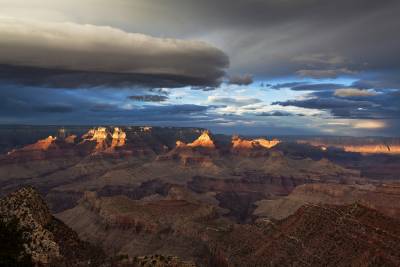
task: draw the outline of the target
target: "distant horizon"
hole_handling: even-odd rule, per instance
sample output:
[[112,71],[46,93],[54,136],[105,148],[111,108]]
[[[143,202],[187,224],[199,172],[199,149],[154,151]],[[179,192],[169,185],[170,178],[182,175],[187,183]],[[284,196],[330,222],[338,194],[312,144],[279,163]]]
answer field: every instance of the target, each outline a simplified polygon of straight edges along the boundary
[[351,138],[380,138],[395,139],[400,138],[400,136],[384,136],[374,135],[356,136],[348,135],[316,134],[267,134],[260,133],[258,134],[245,134],[234,132],[222,132],[214,131],[209,128],[190,126],[173,126],[151,125],[147,124],[135,125],[113,124],[0,124],[0,128],[7,127],[55,127],[59,128],[78,127],[92,128],[101,127],[147,127],[170,128],[195,129],[205,130],[209,130],[213,134],[231,136],[235,135],[239,135],[245,137],[306,137],[329,137],[336,138],[334,137]]

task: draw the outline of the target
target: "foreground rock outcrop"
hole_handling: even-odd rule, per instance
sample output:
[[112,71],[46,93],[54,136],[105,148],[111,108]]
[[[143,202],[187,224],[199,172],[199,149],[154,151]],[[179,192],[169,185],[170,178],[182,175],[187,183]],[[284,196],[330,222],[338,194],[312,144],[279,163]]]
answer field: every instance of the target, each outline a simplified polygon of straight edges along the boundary
[[[63,223],[52,216],[43,200],[37,192],[32,187],[26,187],[15,192],[0,200],[0,221],[3,231],[1,237],[6,239],[7,235],[19,236],[19,244],[9,244],[13,246],[19,246],[22,248],[18,253],[15,258],[4,258],[0,259],[0,263],[5,264],[5,262],[11,266],[17,266],[21,264],[20,260],[23,260],[24,264],[44,265],[53,264],[71,264],[75,266],[88,266],[88,262],[96,262],[96,258],[101,261],[104,257],[102,251],[79,239],[77,234]],[[4,249],[9,249],[2,239]],[[16,232],[6,232],[11,228]]]

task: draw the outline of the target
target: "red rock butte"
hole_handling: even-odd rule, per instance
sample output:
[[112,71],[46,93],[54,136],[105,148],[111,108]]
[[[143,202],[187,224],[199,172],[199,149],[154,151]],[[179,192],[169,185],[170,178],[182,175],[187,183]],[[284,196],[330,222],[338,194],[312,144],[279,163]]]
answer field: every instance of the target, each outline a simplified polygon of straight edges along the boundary
[[95,152],[102,152],[104,151],[109,152],[113,151],[116,147],[123,147],[126,143],[126,134],[120,127],[115,127],[112,134],[108,131],[106,127],[99,127],[96,129],[92,129],[82,136],[83,142],[92,141],[96,142]]
[[280,140],[274,139],[272,140],[262,139],[246,140],[242,139],[238,136],[233,136],[232,139],[232,148],[235,149],[249,149],[260,148],[260,147],[269,149],[275,146],[281,142]]
[[214,149],[215,147],[215,145],[212,139],[211,139],[209,131],[203,131],[202,133],[194,142],[187,144],[187,146],[192,147],[201,147]]
[[48,150],[54,143],[57,139],[57,138],[52,136],[48,136],[47,138],[40,140],[39,141],[35,143],[24,147],[23,150],[27,151],[34,150]]

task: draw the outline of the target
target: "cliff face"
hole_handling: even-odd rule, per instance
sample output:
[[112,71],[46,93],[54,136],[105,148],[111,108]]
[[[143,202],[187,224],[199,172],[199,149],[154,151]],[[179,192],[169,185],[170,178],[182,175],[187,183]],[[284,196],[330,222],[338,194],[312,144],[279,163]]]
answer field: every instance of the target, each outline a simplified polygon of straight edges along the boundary
[[24,235],[26,239],[26,243],[24,244],[25,254],[30,255],[33,262],[43,264],[49,263],[50,261],[60,257],[60,249],[52,233],[44,227],[49,224],[52,218],[48,209],[44,202],[37,193],[31,188],[24,188],[11,194],[4,199],[0,200],[0,212],[2,220],[6,221],[15,218],[18,222],[18,227],[23,230]]
[[[36,265],[44,265],[57,262],[61,263],[78,264],[76,266],[88,260],[91,253],[96,251],[98,257],[101,258],[103,254],[90,246],[90,245],[79,240],[78,235],[63,223],[52,216],[44,201],[36,191],[31,187],[25,187],[15,192],[0,200],[0,223],[7,225],[8,223],[12,222],[16,224],[15,230],[22,233],[22,245],[23,249],[20,256],[22,258],[28,258]],[[7,246],[5,243],[1,246]]]
[[301,185],[297,187],[286,197],[274,200],[264,200],[257,203],[258,207],[254,213],[259,216],[265,216],[276,219],[284,218],[296,212],[296,210],[307,203],[322,204],[349,205],[357,202],[367,207],[378,210],[387,216],[400,219],[400,207],[398,204],[400,200],[400,187],[397,185],[354,185],[332,184],[317,184],[311,184]]
[[[139,233],[157,233],[168,227],[174,227],[181,224],[186,221],[198,220],[203,218],[212,217],[215,211],[211,206],[192,203],[184,200],[174,199],[160,199],[150,200],[143,202],[130,199],[124,196],[104,197],[98,197],[95,192],[85,192],[84,198],[80,201],[80,206],[74,209],[85,209],[87,213],[93,212],[104,225],[111,229],[130,229]],[[79,220],[79,218],[74,218],[75,214],[70,210],[58,215],[65,221],[70,221],[73,226],[73,222]]]

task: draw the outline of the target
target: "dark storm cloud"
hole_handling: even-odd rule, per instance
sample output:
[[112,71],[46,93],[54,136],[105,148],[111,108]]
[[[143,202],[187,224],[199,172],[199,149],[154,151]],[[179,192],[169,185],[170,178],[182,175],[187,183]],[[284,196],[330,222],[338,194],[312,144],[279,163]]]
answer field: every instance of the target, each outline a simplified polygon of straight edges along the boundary
[[318,91],[329,90],[333,90],[345,87],[343,84],[331,83],[318,83],[298,82],[291,82],[287,83],[282,83],[276,84],[270,87],[272,89],[280,89],[287,88],[296,91]]
[[189,104],[183,104],[181,105],[176,105],[156,106],[145,106],[144,110],[148,113],[167,114],[191,114],[196,113],[203,112],[209,109],[210,108],[209,106],[205,106]]
[[193,86],[192,85],[191,90],[195,90],[208,91],[212,91],[216,90],[216,87],[212,86]]
[[[32,88],[17,87],[14,85],[3,85],[0,91],[0,122],[5,123],[49,123],[74,124],[115,123],[156,122],[196,122],[201,121],[203,122],[215,120],[215,116],[208,114],[207,110],[212,110],[221,106],[209,105],[198,105],[188,104],[176,105],[172,104],[158,105],[131,106],[130,108],[126,108],[119,103],[107,103],[105,97],[99,97],[98,92],[88,91],[89,94],[86,100],[78,94],[69,94],[68,90],[56,90],[45,88],[37,88],[33,91]],[[99,102],[101,98],[103,102]]]
[[160,87],[179,87],[191,85],[208,86],[219,84],[229,63],[228,57],[220,50],[203,42],[152,37],[142,34],[125,32],[121,30],[109,27],[103,27],[85,24],[42,22],[0,17],[0,49],[1,79],[15,82],[26,85],[34,85],[69,88],[103,86],[122,87],[137,86]]
[[262,101],[262,100],[255,98],[239,98],[223,97],[215,96],[211,96],[209,97],[208,98],[208,102],[215,104],[222,105],[230,106],[241,107],[259,103],[263,102]]
[[69,105],[61,104],[59,105],[53,104],[51,105],[47,105],[38,107],[34,107],[33,110],[38,112],[47,113],[66,113],[73,112],[75,108]]
[[329,111],[334,117],[353,119],[400,119],[400,98],[398,90],[392,91],[385,90],[378,93],[370,94],[355,94],[340,96],[332,92],[317,92],[310,94],[311,98],[299,100],[293,100],[277,102],[274,102],[273,105],[289,106]]
[[90,111],[95,112],[113,111],[118,110],[118,106],[116,105],[104,103],[96,103],[95,105],[94,103],[90,109]]
[[[399,69],[400,65],[397,54],[400,46],[400,36],[396,33],[400,27],[398,16],[400,9],[400,2],[396,0],[381,1],[369,0],[340,0],[336,1],[322,0],[304,0],[290,1],[268,0],[263,1],[251,0],[188,1],[172,0],[165,6],[162,1],[140,1],[152,11],[161,6],[157,25],[150,26],[150,31],[156,31],[154,27],[163,28],[162,22],[175,26],[175,34],[192,36],[198,34],[220,42],[231,58],[233,71],[252,73],[257,76],[276,77],[296,74],[313,77],[336,77],[340,75],[356,76],[360,71],[383,71]],[[181,26],[174,23],[173,18],[178,13],[187,23]],[[132,8],[137,6],[132,3]]]
[[365,75],[358,80],[353,83],[352,86],[355,87],[363,89],[399,89],[400,87],[400,69],[395,69],[397,70],[383,71],[385,72],[374,73],[367,75]]
[[168,96],[162,95],[136,95],[132,96],[129,96],[128,98],[134,101],[151,102],[163,102],[167,100],[168,100]]
[[189,85],[200,85],[205,86],[210,84],[214,84],[216,80],[201,79],[194,77],[188,77],[177,75],[173,75],[161,74],[157,75],[153,74],[132,74],[95,72],[77,71],[61,70],[31,67],[25,67],[0,64],[0,81],[4,82],[17,84],[23,86],[27,86],[70,89],[103,87],[118,88],[156,88],[160,87],[169,88],[183,87]]
[[[128,32],[141,32],[155,36],[171,36],[175,38],[206,40],[221,47],[232,58],[230,73],[251,73],[255,76],[275,77],[299,74],[322,77],[332,77],[338,75],[348,75],[353,76],[362,71],[373,71],[382,72],[394,70],[399,74],[400,65],[397,54],[400,43],[400,37],[397,33],[400,26],[398,15],[400,8],[400,2],[396,0],[377,1],[373,0],[287,0],[217,0],[170,0],[167,5],[164,0],[140,0],[134,1],[116,0],[111,2],[107,0],[97,0],[95,11],[89,2],[74,0],[47,1],[36,0],[43,3],[43,9],[35,15],[36,11],[40,10],[40,5],[24,1],[23,5],[27,9],[21,14],[32,14],[32,17],[39,18],[51,11],[56,14],[61,14],[61,21],[71,20],[83,24],[109,25],[116,28],[121,28]],[[4,0],[11,16],[17,16],[16,0]],[[113,41],[119,38],[109,38]]]
[[345,86],[341,84],[327,83],[322,83],[320,84],[306,84],[296,85],[290,88],[291,90],[298,91],[311,91],[328,90],[332,90],[342,88]]
[[246,75],[236,75],[230,76],[228,82],[229,84],[242,85],[249,85],[253,83],[253,79],[252,75],[248,74],[244,74]]
[[275,89],[290,88],[297,86],[303,85],[305,84],[309,84],[305,82],[289,82],[287,83],[280,83],[270,86],[271,89]]
[[290,116],[294,116],[294,114],[289,112],[279,111],[274,111],[270,112],[263,112],[255,115],[257,116],[268,117],[272,117],[270,116],[275,117],[273,116],[279,117]]

